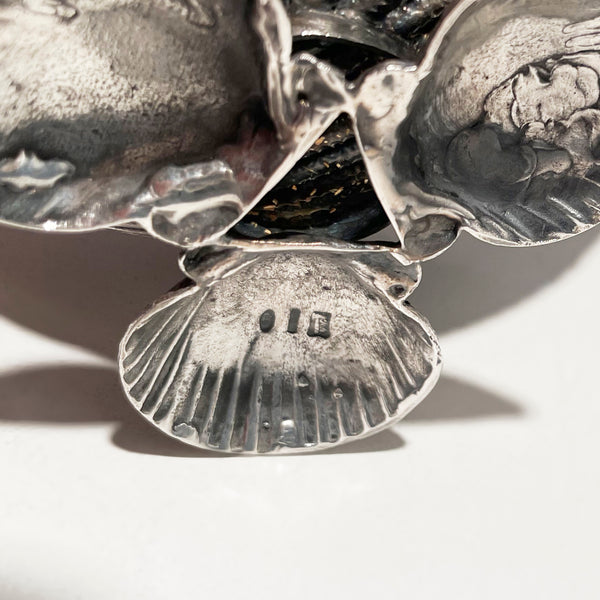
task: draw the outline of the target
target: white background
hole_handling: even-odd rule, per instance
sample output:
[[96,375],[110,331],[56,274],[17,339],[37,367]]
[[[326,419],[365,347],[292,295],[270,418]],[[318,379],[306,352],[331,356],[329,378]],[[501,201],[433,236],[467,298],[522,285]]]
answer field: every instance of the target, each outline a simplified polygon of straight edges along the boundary
[[290,457],[224,458],[190,450],[156,431],[131,409],[121,393],[114,360],[118,342],[129,321],[178,280],[174,249],[152,241],[110,232],[85,236],[51,236],[0,229],[0,600],[57,600],[305,598],[514,599],[600,599],[600,401],[599,372],[600,230],[560,244],[528,250],[494,248],[465,236],[448,253],[425,267],[424,282],[411,301],[440,333],[446,368],[437,389],[400,426],[332,453]]

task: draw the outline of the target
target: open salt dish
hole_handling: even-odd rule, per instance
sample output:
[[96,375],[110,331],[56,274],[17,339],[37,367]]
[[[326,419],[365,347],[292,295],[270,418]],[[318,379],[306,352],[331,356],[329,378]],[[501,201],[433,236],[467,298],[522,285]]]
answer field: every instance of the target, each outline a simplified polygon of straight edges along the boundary
[[[402,418],[428,394],[438,378],[442,362],[434,331],[405,300],[420,282],[420,262],[435,257],[452,245],[462,229],[494,245],[531,246],[561,240],[590,228],[600,220],[600,7],[591,0],[461,0],[322,2],[310,0],[116,1],[15,0],[2,3],[0,14],[0,222],[13,226],[55,232],[90,231],[105,228],[140,229],[183,250],[180,265],[187,281],[152,306],[130,327],[121,344],[119,363],[126,396],[145,418],[175,439],[213,451],[259,453],[316,451],[370,435]],[[358,240],[391,224],[399,240],[393,244],[364,243]]]

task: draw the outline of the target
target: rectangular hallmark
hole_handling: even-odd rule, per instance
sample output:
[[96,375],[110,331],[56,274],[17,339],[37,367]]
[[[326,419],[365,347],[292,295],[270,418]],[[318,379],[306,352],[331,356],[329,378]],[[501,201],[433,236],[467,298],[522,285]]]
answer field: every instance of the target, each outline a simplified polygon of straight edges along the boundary
[[321,337],[326,339],[330,337],[331,334],[330,329],[331,317],[332,317],[331,313],[321,312],[313,312],[311,316],[309,328],[307,334],[312,337]]

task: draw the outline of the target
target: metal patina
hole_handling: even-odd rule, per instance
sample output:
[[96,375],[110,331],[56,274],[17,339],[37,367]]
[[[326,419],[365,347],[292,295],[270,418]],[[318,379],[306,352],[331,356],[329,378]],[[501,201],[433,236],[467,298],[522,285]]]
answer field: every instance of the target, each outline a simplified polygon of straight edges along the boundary
[[[401,418],[428,394],[439,374],[441,362],[435,332],[405,300],[420,282],[420,264],[449,248],[462,230],[498,245],[529,246],[562,240],[596,225],[600,219],[600,12],[597,0],[351,0],[154,0],[142,3],[132,0],[8,0],[0,4],[0,222],[17,227],[60,232],[135,227],[180,248],[185,283],[149,308],[127,331],[118,360],[126,396],[149,421],[175,439],[211,450],[249,453],[296,452],[327,448],[375,433]],[[398,239],[390,245],[358,241],[390,224]]]
[[[355,136],[351,119],[344,114],[331,126],[298,163],[238,226],[237,231],[243,235],[259,239],[292,231],[331,236],[342,239],[354,240],[373,235],[388,225],[388,219],[374,191]],[[456,0],[337,0],[288,0],[285,4],[292,22],[295,52],[308,52],[341,70],[349,83],[356,81],[368,70],[383,61],[395,58],[414,58],[422,52],[431,34],[443,13]]]

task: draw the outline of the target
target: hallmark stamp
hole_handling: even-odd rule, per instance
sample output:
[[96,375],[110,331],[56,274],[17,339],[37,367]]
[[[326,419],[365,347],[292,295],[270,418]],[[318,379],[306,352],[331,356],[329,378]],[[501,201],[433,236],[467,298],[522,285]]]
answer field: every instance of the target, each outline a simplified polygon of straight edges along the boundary
[[263,333],[269,333],[274,328],[276,319],[275,314],[273,310],[269,309],[262,313],[259,322],[260,328]]
[[301,314],[301,310],[296,308],[292,308],[290,312],[287,331],[288,333],[295,334],[298,332],[299,321]]
[[330,329],[331,317],[332,317],[331,313],[321,312],[313,312],[311,316],[310,325],[307,333],[311,337],[321,337],[326,339],[330,337],[331,333]]
[[[311,337],[320,337],[326,339],[331,336],[331,324],[332,314],[327,312],[316,311],[311,314],[307,335]],[[263,312],[259,319],[260,330],[264,333],[270,333],[275,328],[276,320],[276,315],[273,309],[268,309]],[[302,313],[297,307],[290,310],[288,318],[286,332],[293,335],[297,334],[299,330],[300,320]]]

